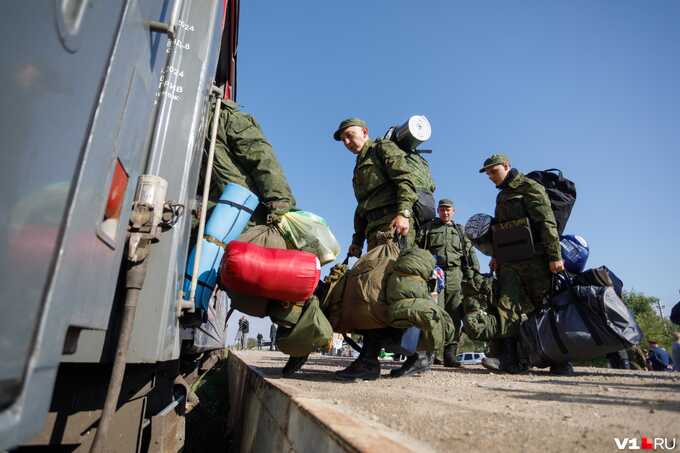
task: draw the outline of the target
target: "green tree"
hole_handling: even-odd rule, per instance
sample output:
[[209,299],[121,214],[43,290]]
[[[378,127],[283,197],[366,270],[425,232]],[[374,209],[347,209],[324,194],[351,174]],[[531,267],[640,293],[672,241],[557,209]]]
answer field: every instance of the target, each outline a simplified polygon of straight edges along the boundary
[[660,317],[656,310],[659,302],[658,298],[651,296],[647,296],[640,292],[632,291],[625,291],[623,295],[623,299],[626,304],[634,315],[636,320],[644,334],[643,342],[641,346],[646,349],[648,348],[648,342],[650,339],[655,340],[669,351],[673,340],[671,332],[673,331],[672,323],[668,320]]

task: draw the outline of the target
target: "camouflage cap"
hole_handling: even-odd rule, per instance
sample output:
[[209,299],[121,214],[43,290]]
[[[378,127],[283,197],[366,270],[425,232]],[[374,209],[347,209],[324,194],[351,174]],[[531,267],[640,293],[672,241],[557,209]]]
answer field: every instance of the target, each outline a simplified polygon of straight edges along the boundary
[[482,167],[479,171],[479,173],[484,173],[487,168],[493,166],[502,164],[506,162],[509,162],[509,158],[504,154],[494,154],[487,158],[484,162]]
[[438,203],[438,207],[454,207],[454,204],[452,200],[451,199],[443,198],[444,199],[440,199]]
[[351,126],[358,126],[364,128],[368,127],[366,122],[360,118],[352,117],[353,118],[348,118],[342,121],[339,125],[336,131],[334,132],[333,137],[337,142],[341,140],[340,136],[343,130]]

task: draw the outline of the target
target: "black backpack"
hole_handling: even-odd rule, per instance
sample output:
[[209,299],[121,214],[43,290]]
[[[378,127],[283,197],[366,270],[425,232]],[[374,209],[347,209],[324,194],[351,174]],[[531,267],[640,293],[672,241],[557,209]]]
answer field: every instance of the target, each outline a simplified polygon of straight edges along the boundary
[[533,171],[527,174],[526,176],[536,181],[544,187],[550,200],[551,205],[557,224],[558,232],[560,236],[562,235],[576,200],[576,190],[575,183],[563,176],[561,170],[557,169],[550,169],[542,171]]

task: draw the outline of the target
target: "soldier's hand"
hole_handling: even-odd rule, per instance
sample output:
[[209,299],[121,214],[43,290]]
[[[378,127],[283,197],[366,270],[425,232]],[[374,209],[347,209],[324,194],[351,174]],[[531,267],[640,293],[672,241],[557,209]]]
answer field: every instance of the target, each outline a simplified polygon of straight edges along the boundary
[[361,257],[363,247],[356,244],[351,244],[348,250],[347,255],[349,256],[358,258]]
[[563,260],[559,260],[557,261],[551,261],[549,264],[549,269],[551,273],[559,273],[564,271],[565,269]]
[[407,236],[410,228],[409,219],[401,215],[397,215],[391,222],[391,228],[398,234],[405,237]]
[[490,270],[493,272],[496,272],[497,268],[497,262],[495,258],[492,258],[490,262],[489,263]]

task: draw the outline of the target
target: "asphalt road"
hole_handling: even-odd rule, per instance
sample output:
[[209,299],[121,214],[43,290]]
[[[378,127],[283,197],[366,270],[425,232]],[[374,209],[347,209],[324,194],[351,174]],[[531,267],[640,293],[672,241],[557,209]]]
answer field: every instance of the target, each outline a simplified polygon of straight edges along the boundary
[[516,451],[541,452],[617,451],[616,437],[622,443],[626,437],[641,446],[642,437],[666,439],[670,447],[676,438],[676,449],[680,452],[680,373],[577,368],[575,376],[565,377],[550,376],[545,370],[536,370],[529,374],[512,376],[490,373],[478,365],[453,370],[436,365],[432,371],[418,376],[395,379],[388,378],[389,369],[399,365],[389,360],[383,362],[383,374],[380,380],[344,383],[333,380],[333,371],[349,364],[349,359],[314,355],[294,378],[281,378],[280,369],[288,358],[283,353],[264,351],[248,351],[238,353],[249,364],[291,394],[322,400],[355,417],[387,431],[396,431],[437,451],[500,452]]

